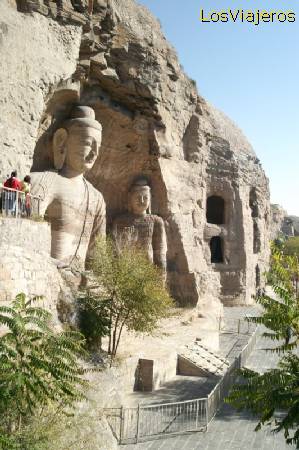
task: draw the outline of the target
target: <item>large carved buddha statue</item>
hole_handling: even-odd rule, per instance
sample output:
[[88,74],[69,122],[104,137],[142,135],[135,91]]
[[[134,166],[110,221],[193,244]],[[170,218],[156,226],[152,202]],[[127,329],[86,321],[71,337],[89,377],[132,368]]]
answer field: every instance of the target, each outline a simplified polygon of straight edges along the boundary
[[92,168],[98,155],[101,139],[102,128],[99,122],[95,120],[95,115],[92,108],[84,106],[75,106],[72,111],[69,119],[64,122],[55,132],[52,139],[53,159],[53,170],[42,172],[35,172],[31,173],[32,187],[32,194],[41,197],[40,212],[51,225],[51,256],[69,266],[74,263],[83,268],[86,258],[92,250],[97,235],[106,235],[106,222],[105,205],[102,195],[84,177],[84,173]]
[[128,194],[128,212],[117,217],[113,223],[113,237],[120,248],[124,244],[133,244],[145,251],[149,260],[162,269],[164,279],[166,279],[166,260],[167,246],[165,229],[163,219],[156,215],[150,214],[151,194],[151,190],[148,181],[144,178],[138,178],[132,185]]

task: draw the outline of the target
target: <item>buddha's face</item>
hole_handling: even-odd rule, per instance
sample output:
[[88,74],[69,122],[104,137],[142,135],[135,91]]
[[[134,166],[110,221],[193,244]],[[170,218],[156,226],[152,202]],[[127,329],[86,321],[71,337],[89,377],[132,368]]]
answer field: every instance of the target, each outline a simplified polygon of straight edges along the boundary
[[149,207],[151,198],[150,189],[148,186],[142,186],[140,187],[134,187],[134,188],[129,194],[129,204],[131,212],[132,212],[137,215],[142,215],[146,214],[146,211]]
[[66,153],[65,164],[67,168],[79,173],[84,173],[92,168],[98,156],[99,150],[101,143],[101,131],[91,127],[73,126],[68,131],[68,136],[66,142]]

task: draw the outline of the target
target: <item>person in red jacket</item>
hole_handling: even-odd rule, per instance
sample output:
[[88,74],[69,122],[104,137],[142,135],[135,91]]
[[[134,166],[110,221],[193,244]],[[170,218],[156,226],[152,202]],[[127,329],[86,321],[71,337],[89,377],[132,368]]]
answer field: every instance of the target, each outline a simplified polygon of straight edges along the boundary
[[6,187],[17,190],[22,190],[21,183],[19,179],[18,181],[17,175],[17,171],[13,171],[11,174],[10,178],[7,179],[4,184],[4,187]]
[[11,177],[6,180],[4,184],[4,188],[7,188],[15,190],[13,191],[8,190],[6,191],[4,190],[2,195],[4,195],[4,202],[2,198],[2,203],[7,214],[9,210],[13,216],[16,216],[17,208],[16,210],[17,204],[17,194],[15,191],[19,190],[21,192],[22,188],[20,180],[18,180],[17,175],[17,171],[13,171],[11,174]]

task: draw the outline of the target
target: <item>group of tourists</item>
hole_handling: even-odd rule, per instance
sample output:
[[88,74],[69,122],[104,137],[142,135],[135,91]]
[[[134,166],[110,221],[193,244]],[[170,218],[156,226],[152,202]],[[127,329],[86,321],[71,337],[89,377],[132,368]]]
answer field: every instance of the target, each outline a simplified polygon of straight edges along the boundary
[[[13,171],[10,176],[7,177],[3,184],[0,209],[6,213],[15,216],[17,213],[17,207],[20,214],[29,217],[31,214],[31,198],[30,194],[31,190],[31,179],[29,175],[26,175],[22,181],[19,180],[17,176],[17,171]],[[18,195],[17,191],[20,191],[20,194]]]

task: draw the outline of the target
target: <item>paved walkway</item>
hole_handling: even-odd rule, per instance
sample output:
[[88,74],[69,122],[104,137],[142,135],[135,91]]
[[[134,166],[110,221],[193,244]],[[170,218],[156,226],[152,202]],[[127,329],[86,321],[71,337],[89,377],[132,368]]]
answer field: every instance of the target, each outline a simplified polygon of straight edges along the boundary
[[[209,426],[208,432],[204,433],[193,433],[165,439],[146,442],[135,445],[120,446],[120,449],[127,450],[233,450],[290,450],[296,446],[286,445],[282,432],[278,434],[273,434],[267,426],[264,430],[258,432],[254,432],[256,421],[249,413],[245,412],[239,413],[227,405],[224,405],[221,410]],[[278,355],[266,352],[262,349],[274,345],[270,342],[263,338],[259,337],[255,347],[247,362],[246,366],[256,370],[262,371],[276,366]]]

